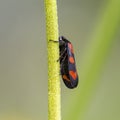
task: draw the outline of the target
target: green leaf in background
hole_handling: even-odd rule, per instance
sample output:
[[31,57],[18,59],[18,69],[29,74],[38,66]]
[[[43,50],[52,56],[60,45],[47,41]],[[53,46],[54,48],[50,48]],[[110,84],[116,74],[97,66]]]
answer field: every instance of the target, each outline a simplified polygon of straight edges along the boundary
[[112,47],[110,46],[115,42],[114,37],[115,36],[119,26],[120,20],[120,0],[109,0],[107,4],[103,10],[101,15],[99,18],[99,20],[98,25],[97,25],[92,37],[86,48],[86,53],[83,59],[83,66],[80,67],[81,71],[80,76],[80,85],[79,90],[77,90],[76,94],[69,99],[70,100],[68,105],[69,107],[64,108],[66,112],[64,116],[63,115],[64,120],[83,120],[85,116],[85,111],[87,110],[89,103],[91,100],[95,88],[96,88],[99,81],[98,76],[99,78],[100,72],[101,70],[104,64],[103,64],[107,58],[108,56],[109,51]]

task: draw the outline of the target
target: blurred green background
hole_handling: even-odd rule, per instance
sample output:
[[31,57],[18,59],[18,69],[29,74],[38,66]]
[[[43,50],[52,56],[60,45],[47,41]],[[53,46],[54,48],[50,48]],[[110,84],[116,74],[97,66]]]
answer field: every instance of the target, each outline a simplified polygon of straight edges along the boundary
[[[61,100],[62,106],[62,120],[120,120],[120,86],[119,88],[120,80],[120,37],[120,0],[62,0],[64,1],[58,0],[59,28],[60,34],[65,36],[73,43],[76,59],[77,68],[79,75],[79,85],[77,89],[71,90],[65,87],[65,86],[61,79],[61,90],[62,96]],[[46,42],[45,21],[44,0],[0,0],[0,120],[48,120],[47,113],[47,53]]]

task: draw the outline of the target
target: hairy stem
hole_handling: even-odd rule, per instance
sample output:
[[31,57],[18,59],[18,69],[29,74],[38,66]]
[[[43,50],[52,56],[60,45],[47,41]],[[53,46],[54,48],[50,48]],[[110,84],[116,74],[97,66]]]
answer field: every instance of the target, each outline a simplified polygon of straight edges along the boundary
[[57,7],[56,0],[45,0],[45,5],[46,21],[46,27],[47,39],[48,59],[48,119],[51,120],[61,120],[61,116],[60,105],[60,85],[59,70],[60,72],[59,66],[59,62],[57,62],[57,61],[59,57],[59,44],[57,42],[53,42],[50,40],[58,40],[58,24],[57,11]]

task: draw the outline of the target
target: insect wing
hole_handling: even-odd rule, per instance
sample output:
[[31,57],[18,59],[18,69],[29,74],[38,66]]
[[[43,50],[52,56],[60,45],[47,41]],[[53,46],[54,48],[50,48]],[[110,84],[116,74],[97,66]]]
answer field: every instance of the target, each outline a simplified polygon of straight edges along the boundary
[[67,87],[72,89],[73,88],[77,87],[78,83],[78,77],[76,69],[74,54],[73,47],[71,43],[71,42],[68,41],[65,37],[62,36],[60,37],[59,38],[60,55],[60,65],[62,78],[64,82]]
[[71,43],[68,43],[68,50],[67,48],[68,54],[68,65],[69,73],[69,77],[71,82],[71,86],[74,88],[75,87],[77,87],[78,83],[78,76],[76,68],[75,59],[74,54],[73,47]]

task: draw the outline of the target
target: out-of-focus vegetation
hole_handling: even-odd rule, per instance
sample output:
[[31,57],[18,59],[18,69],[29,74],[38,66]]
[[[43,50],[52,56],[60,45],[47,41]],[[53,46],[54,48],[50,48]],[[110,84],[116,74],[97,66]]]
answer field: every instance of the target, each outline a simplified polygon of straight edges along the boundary
[[[72,119],[78,120],[82,120],[85,118],[90,119],[85,116],[87,109],[88,109],[94,94],[97,93],[94,91],[98,88],[97,87],[101,80],[99,77],[100,77],[101,71],[103,71],[104,65],[106,64],[104,64],[109,58],[109,54],[112,47],[116,41],[115,38],[117,29],[118,31],[120,20],[120,3],[118,0],[112,1],[114,0],[110,0],[103,9],[99,17],[99,21],[95,27],[96,27],[93,33],[93,35],[89,42],[86,44],[88,44],[85,52],[86,52],[84,57],[83,58],[83,63],[82,63],[80,71],[79,70],[81,80],[79,90],[76,91],[76,94],[71,97],[70,98],[69,105],[71,105],[64,110],[68,111],[68,114],[66,114],[67,118],[64,119],[67,120],[74,120]],[[97,120],[102,119],[107,119],[102,116],[101,117],[101,118],[94,116]],[[112,114],[112,117],[108,119],[114,119]]]
[[[120,87],[119,88],[120,80],[120,57],[119,53],[120,49],[119,45],[120,45],[120,0],[65,0],[63,1],[58,1],[59,24],[60,34],[65,36],[73,43],[75,54],[77,67],[80,79],[78,88],[71,90],[65,87],[65,85],[61,81],[62,91],[62,119],[65,120],[120,120],[120,93],[119,95]],[[0,27],[0,95],[0,120],[32,120],[47,120],[47,58],[45,34],[45,20],[44,5],[43,1],[39,0],[23,0],[19,1],[13,0],[8,0],[4,1],[0,1]]]

